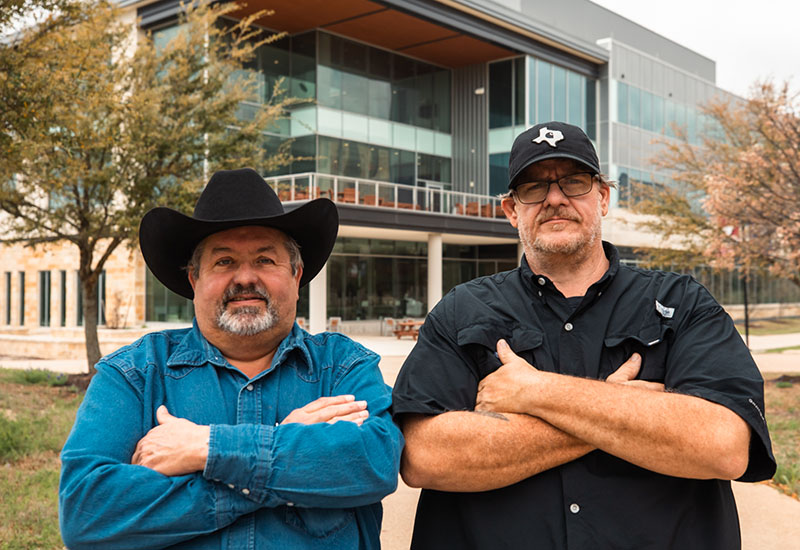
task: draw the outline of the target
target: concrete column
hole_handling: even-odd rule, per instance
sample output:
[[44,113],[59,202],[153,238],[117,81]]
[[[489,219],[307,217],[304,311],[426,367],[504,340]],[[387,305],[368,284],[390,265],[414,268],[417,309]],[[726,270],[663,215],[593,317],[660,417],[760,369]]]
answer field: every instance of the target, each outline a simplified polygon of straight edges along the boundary
[[517,259],[518,265],[521,260],[521,259],[525,252],[524,249],[522,242],[521,241],[517,243]]
[[429,312],[441,299],[443,279],[442,274],[442,234],[429,234],[428,239],[428,275],[427,298],[427,308]]
[[325,331],[327,327],[327,262],[320,271],[309,284],[309,325],[308,329],[310,333],[314,334]]

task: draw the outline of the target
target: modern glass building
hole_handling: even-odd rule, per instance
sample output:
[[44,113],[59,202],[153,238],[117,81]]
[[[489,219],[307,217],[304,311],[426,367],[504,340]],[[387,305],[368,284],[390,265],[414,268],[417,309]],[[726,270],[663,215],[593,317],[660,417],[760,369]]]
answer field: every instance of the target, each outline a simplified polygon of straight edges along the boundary
[[[648,245],[649,238],[629,223],[638,188],[668,181],[670,174],[655,167],[653,160],[664,140],[677,139],[676,128],[694,142],[713,129],[698,106],[725,92],[715,86],[715,62],[587,0],[480,0],[293,0],[250,0],[247,13],[267,7],[275,13],[258,21],[265,31],[286,33],[282,39],[261,47],[251,66],[261,78],[259,95],[241,106],[240,116],[247,118],[276,92],[309,100],[293,108],[290,117],[265,131],[266,148],[276,148],[289,139],[296,162],[265,175],[289,208],[315,197],[325,196],[337,202],[341,221],[340,235],[328,265],[302,294],[299,315],[310,318],[312,330],[322,330],[331,316],[346,321],[423,316],[448,289],[470,278],[516,267],[521,253],[515,232],[502,215],[496,196],[506,190],[509,149],[516,134],[539,121],[560,120],[582,126],[598,148],[603,171],[620,185],[612,196],[612,209],[604,224],[604,234],[633,261],[633,247]],[[162,42],[175,33],[179,0],[121,0],[121,6],[136,13],[140,26]],[[146,279],[146,321],[173,321],[192,317],[191,305],[165,290],[149,273]]]

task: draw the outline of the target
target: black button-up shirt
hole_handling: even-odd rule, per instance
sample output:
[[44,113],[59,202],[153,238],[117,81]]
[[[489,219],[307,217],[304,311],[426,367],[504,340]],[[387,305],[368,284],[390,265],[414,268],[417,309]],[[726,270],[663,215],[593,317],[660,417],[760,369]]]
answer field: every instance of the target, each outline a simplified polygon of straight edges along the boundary
[[[479,381],[501,365],[495,353],[497,339],[505,338],[514,351],[540,370],[604,380],[636,351],[644,358],[638,378],[664,383],[667,389],[707,399],[733,410],[752,427],[749,467],[740,480],[753,481],[771,478],[775,465],[763,410],[763,379],[730,318],[704,287],[688,276],[620,265],[616,248],[603,243],[611,268],[580,298],[565,298],[546,277],[532,273],[523,257],[520,268],[467,282],[453,289],[429,314],[415,347],[400,372],[393,392],[393,415],[414,413],[431,415],[474,408]],[[729,550],[741,547],[738,519],[729,481],[675,478],[651,472],[597,449],[578,459],[501,489],[475,493],[452,493],[423,489],[417,508],[412,549],[678,549]]]

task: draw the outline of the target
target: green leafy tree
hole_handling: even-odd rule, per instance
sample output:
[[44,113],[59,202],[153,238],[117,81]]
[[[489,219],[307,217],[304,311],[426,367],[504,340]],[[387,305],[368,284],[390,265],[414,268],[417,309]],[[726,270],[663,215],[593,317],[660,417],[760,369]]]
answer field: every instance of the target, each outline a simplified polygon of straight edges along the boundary
[[748,100],[713,101],[704,110],[712,122],[699,145],[692,145],[684,139],[667,142],[657,164],[671,172],[676,185],[641,190],[643,200],[638,205],[639,212],[653,215],[641,224],[648,230],[662,236],[673,245],[651,251],[651,257],[656,263],[705,261],[717,268],[744,267],[745,274],[751,269],[766,270],[800,285],[800,101],[787,82],[779,86],[769,81],[755,85]]
[[[108,257],[123,244],[135,246],[140,218],[152,206],[165,205],[189,212],[199,191],[212,170],[246,166],[269,169],[288,160],[287,150],[265,152],[263,133],[296,102],[275,90],[263,91],[255,73],[244,69],[259,46],[277,37],[263,35],[251,23],[266,13],[262,11],[235,22],[221,18],[237,9],[235,4],[187,8],[171,40],[155,43],[152,37],[121,21],[119,12],[111,3],[80,3],[80,12],[57,10],[33,28],[0,45],[0,96],[7,107],[0,110],[0,204],[5,242],[20,242],[33,246],[56,241],[72,243],[79,249],[79,273],[83,295],[85,337],[90,375],[101,355],[97,335],[97,283]],[[244,100],[261,104],[246,117],[236,116]]]

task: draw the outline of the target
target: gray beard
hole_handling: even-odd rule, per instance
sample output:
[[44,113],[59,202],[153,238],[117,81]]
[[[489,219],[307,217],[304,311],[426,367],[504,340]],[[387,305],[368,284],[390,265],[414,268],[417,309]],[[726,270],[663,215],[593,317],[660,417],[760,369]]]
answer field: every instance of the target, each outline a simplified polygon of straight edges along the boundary
[[538,237],[531,239],[527,224],[521,218],[518,232],[527,258],[540,258],[544,256],[572,256],[575,260],[579,261],[591,251],[601,237],[602,207],[598,201],[598,213],[596,225],[590,229],[589,234],[579,234],[567,242],[554,243]]
[[[279,321],[279,315],[264,287],[252,287],[245,289],[238,285],[227,289],[217,310],[216,321],[218,328],[226,332],[239,336],[252,336],[272,329]],[[266,309],[262,311],[260,307],[254,306],[227,307],[232,298],[245,290],[259,294],[265,301]]]

